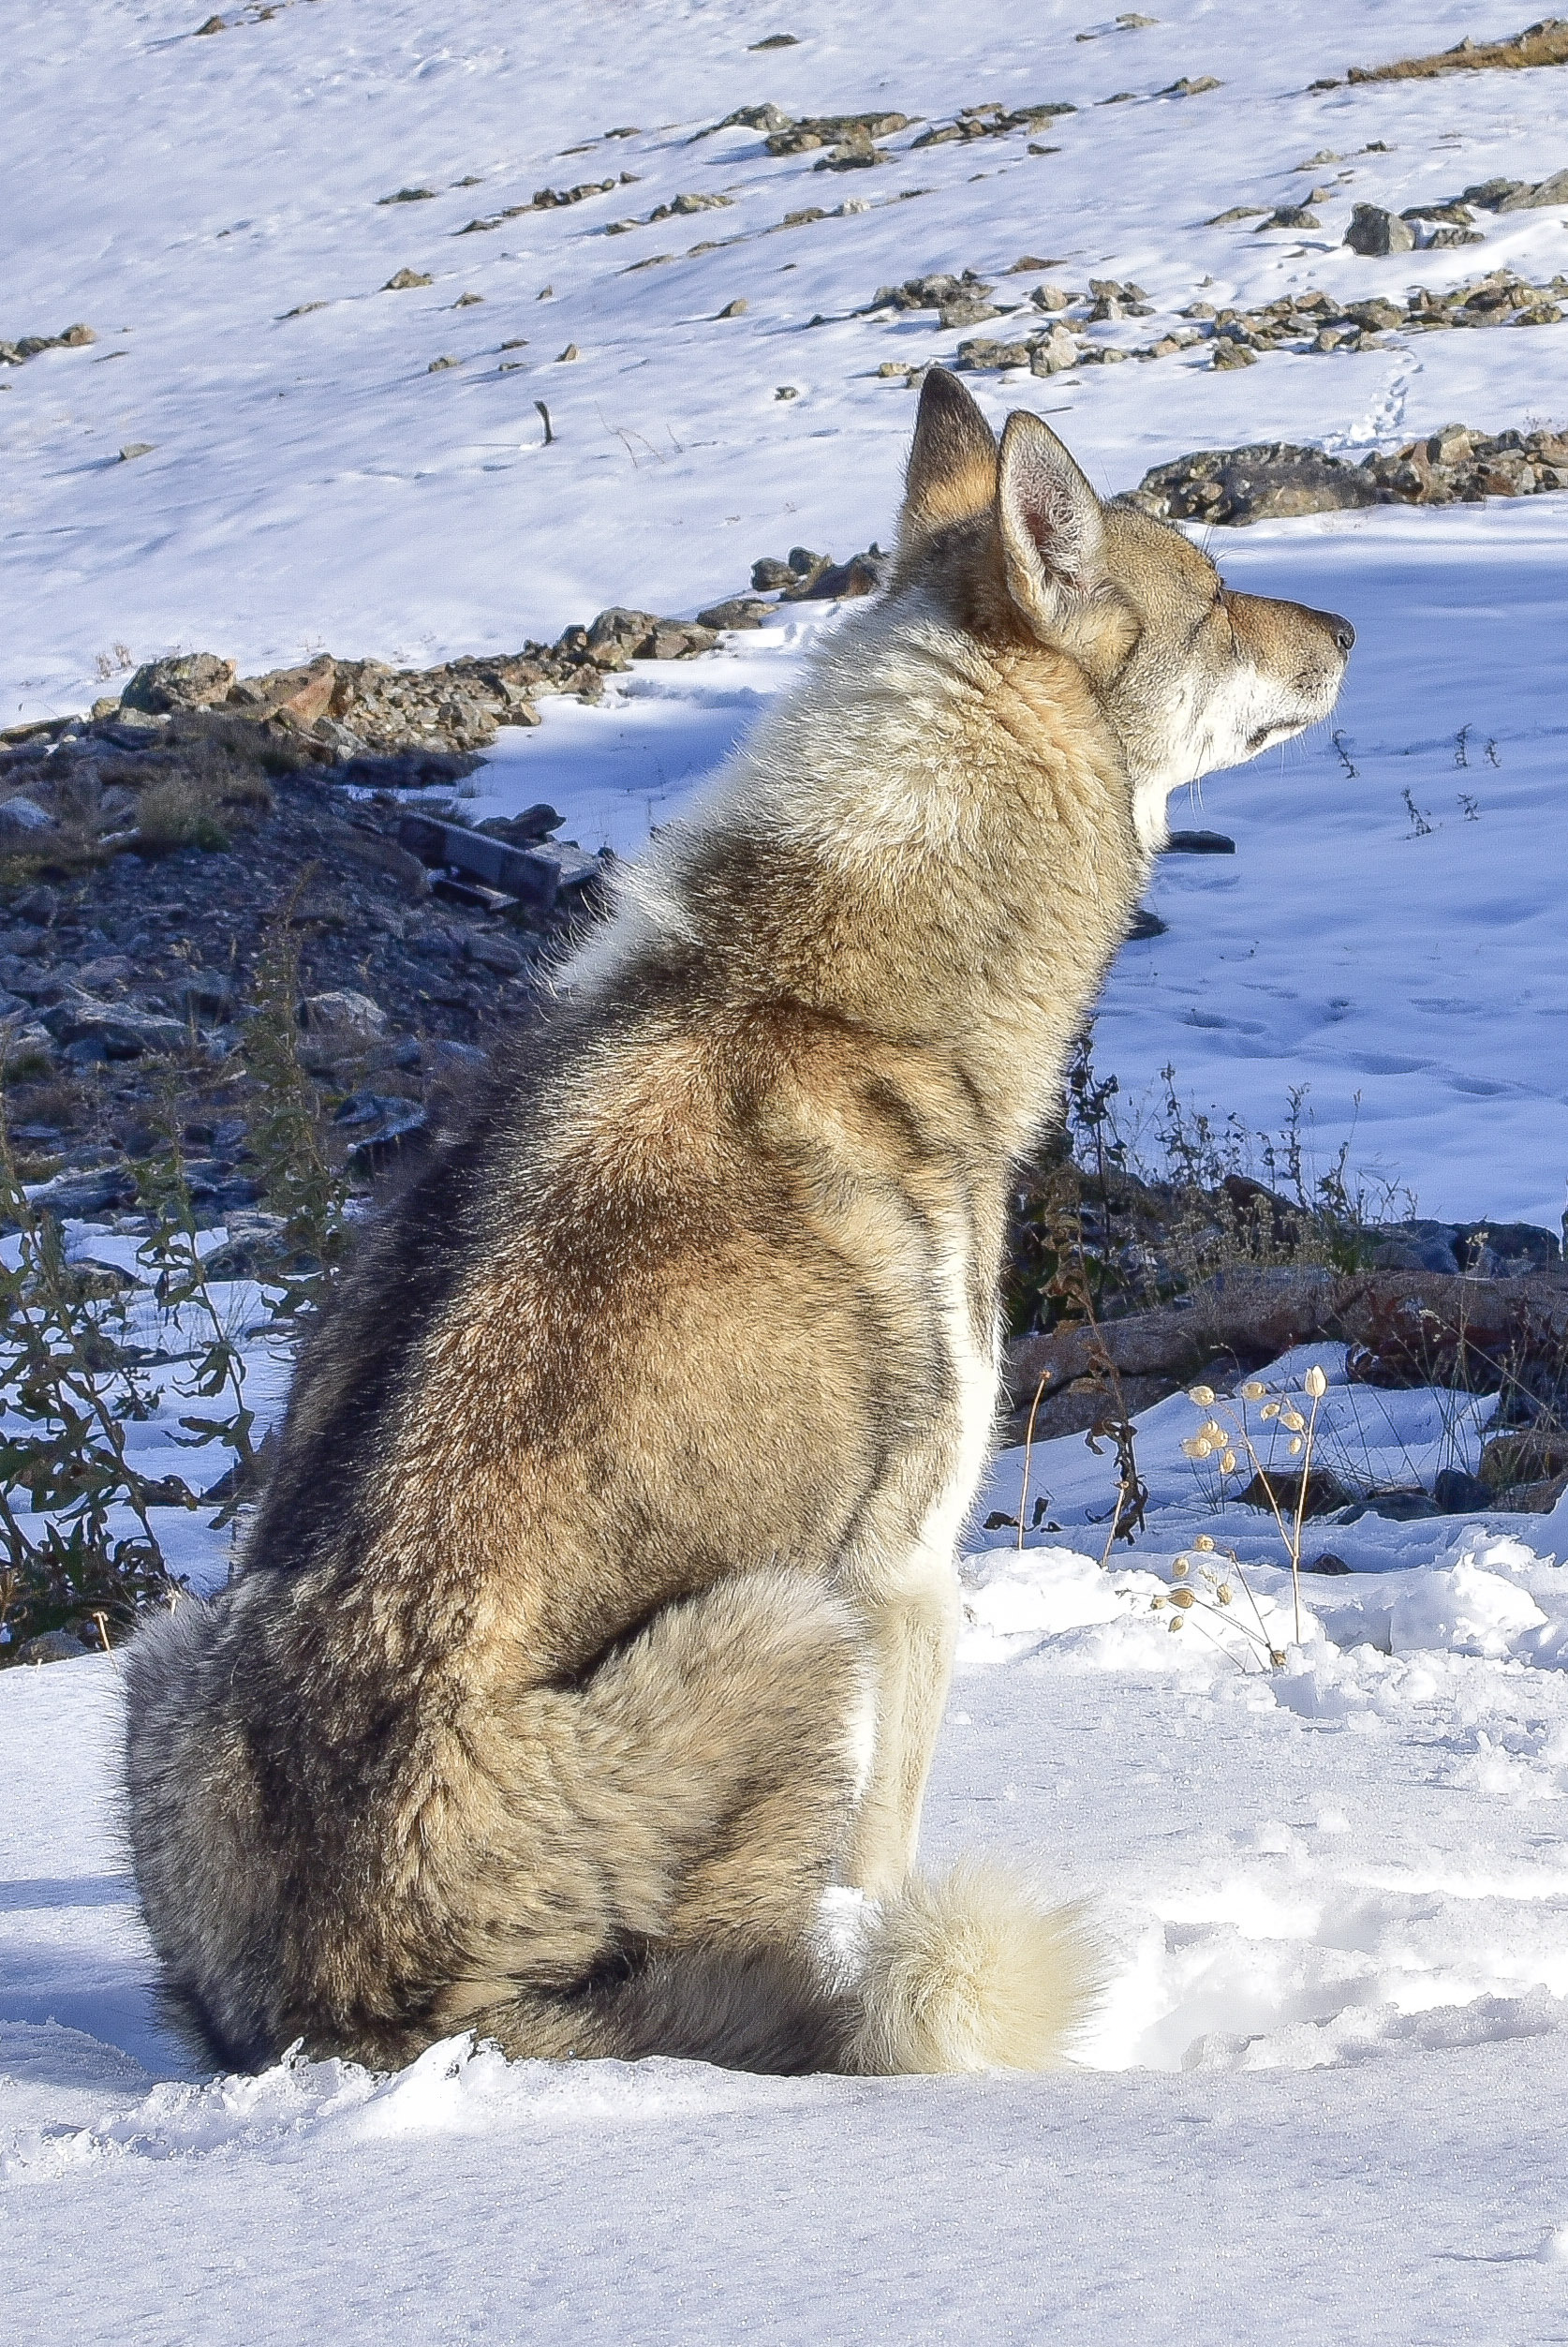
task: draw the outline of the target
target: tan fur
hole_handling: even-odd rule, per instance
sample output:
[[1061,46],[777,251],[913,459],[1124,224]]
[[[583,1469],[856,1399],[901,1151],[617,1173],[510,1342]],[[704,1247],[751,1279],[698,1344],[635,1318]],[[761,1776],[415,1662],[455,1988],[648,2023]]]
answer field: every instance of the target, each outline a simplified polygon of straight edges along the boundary
[[[768,713],[693,821],[672,828],[627,880],[621,912],[562,975],[560,1004],[366,1240],[302,1372],[265,1500],[231,1587],[140,1641],[130,1656],[129,1796],[139,1880],[170,1980],[224,2059],[265,2060],[289,2043],[399,2061],[452,2027],[481,2026],[513,2053],[682,2051],[769,2069],[1045,2061],[1083,1999],[1071,1930],[978,1879],[929,1893],[910,1877],[959,1611],[953,1553],[991,1437],[1007,1196],[1013,1164],[1057,1111],[1064,1060],[1142,891],[1169,787],[1326,713],[1350,636],[1332,616],[1223,592],[1208,561],[1173,531],[1100,500],[1043,423],[1014,416],[998,449],[967,394],[938,373],[924,391],[891,593],[834,635],[800,691]],[[813,1956],[819,1903],[836,1886],[881,1903],[862,1977],[846,1982]]]

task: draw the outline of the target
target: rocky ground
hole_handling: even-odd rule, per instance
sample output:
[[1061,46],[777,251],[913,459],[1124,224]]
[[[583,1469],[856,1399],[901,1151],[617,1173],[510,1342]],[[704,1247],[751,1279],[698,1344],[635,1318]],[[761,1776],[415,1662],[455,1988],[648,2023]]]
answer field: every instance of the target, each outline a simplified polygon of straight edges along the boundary
[[876,549],[843,565],[799,546],[754,565],[754,587],[688,621],[616,607],[510,658],[455,661],[423,672],[329,658],[249,679],[220,655],[197,653],[147,664],[83,716],[0,732],[0,1045],[7,1125],[20,1176],[63,1215],[126,1209],[135,1193],[131,1163],[172,1131],[182,1137],[200,1217],[213,1223],[257,1207],[261,1194],[247,1146],[246,1107],[255,1090],[245,1042],[272,967],[294,959],[300,1052],[320,1092],[331,1150],[351,1176],[370,1180],[416,1144],[440,1094],[476,1067],[499,1031],[533,1015],[544,966],[601,909],[609,860],[560,839],[561,818],[547,805],[471,830],[453,790],[503,724],[535,724],[541,695],[599,696],[605,677],[639,659],[688,659],[712,647],[720,628],[754,627],[778,601],[867,593],[883,575]]

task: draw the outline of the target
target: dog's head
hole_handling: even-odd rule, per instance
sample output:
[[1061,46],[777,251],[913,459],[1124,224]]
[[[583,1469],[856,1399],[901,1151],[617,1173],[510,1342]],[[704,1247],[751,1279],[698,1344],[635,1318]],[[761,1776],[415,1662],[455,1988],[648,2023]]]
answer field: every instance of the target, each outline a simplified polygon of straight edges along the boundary
[[1121,503],[1102,504],[1071,454],[1046,424],[1026,410],[1011,414],[998,445],[976,404],[954,376],[934,367],[925,378],[909,465],[894,587],[927,587],[961,626],[1015,657],[1069,658],[1082,673],[1123,750],[1139,833],[1151,848],[1163,839],[1168,794],[1213,770],[1238,764],[1327,716],[1339,692],[1354,631],[1339,616],[1226,588],[1211,560],[1173,527]]

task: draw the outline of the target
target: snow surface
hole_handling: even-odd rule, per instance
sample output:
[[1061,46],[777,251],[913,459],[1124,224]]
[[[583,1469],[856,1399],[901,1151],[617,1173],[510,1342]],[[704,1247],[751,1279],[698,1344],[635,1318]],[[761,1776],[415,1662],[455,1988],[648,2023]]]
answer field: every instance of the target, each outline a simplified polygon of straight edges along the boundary
[[[511,2068],[457,2040],[389,2083],[329,2063],[214,2082],[194,2072],[161,2022],[113,1808],[117,1671],[108,1657],[0,1676],[0,2132],[9,2329],[29,2342],[540,2340],[1539,2341],[1568,2340],[1568,1506],[1554,1515],[1324,1527],[1352,1575],[1310,1576],[1300,1646],[1281,1544],[1181,1453],[1198,1413],[1179,1396],[1142,1421],[1149,1526],[1102,1567],[1111,1463],[1077,1440],[1036,1446],[1027,1487],[1049,1510],[1039,1533],[970,1532],[961,1664],[927,1811],[930,1863],[984,1848],[1095,1903],[1108,1990],[1077,2069],[1045,2080],[767,2082],[670,2063]],[[1454,281],[1501,260],[1542,277],[1564,265],[1563,207],[1488,222],[1486,246],[1368,263],[1339,245],[1350,197],[1392,204],[1562,168],[1563,74],[1504,74],[1307,94],[1320,75],[1517,26],[1454,6],[1168,2],[1155,28],[1036,7],[584,0],[568,15],[510,0],[298,0],[200,39],[190,0],[14,0],[7,14],[5,336],[93,322],[100,341],[0,373],[0,704],[8,717],[83,706],[118,656],[211,646],[258,667],[319,647],[420,662],[545,635],[613,601],[686,613],[742,587],[755,555],[888,542],[911,401],[875,366],[952,351],[932,319],[851,317],[889,279],[1051,254],[1061,278],[1136,277],[1161,312],[1104,337],[1142,341],[1189,301]],[[1133,1098],[1170,1061],[1184,1091],[1266,1127],[1304,1081],[1326,1156],[1360,1096],[1357,1144],[1440,1212],[1557,1218],[1565,1164],[1561,694],[1568,498],[1448,512],[1375,512],[1218,535],[1228,576],[1347,612],[1360,632],[1334,745],[1322,736],[1209,785],[1201,819],[1235,833],[1235,859],[1166,861],[1152,892],[1171,933],[1121,957],[1102,1015],[1098,1058]],[[1429,336],[1354,359],[1286,356],[1218,378],[1189,358],[975,387],[989,413],[1044,408],[1108,490],[1185,449],[1283,436],[1353,452],[1444,423],[1562,423],[1564,328]],[[702,662],[635,673],[597,711],[553,704],[474,778],[476,815],[551,797],[585,844],[629,848],[679,807],[836,615],[799,612]],[[843,175],[702,126],[767,97],[795,112],[1075,100],[1045,137],[943,146]],[[1487,1405],[1349,1388],[1334,1347],[1264,1373],[1281,1394],[1324,1367],[1323,1454],[1364,1485],[1473,1462]],[[1327,178],[1342,188],[1301,238],[1199,225],[1232,203],[1283,201]],[[466,219],[624,169],[639,184],[459,239]],[[134,1431],[144,1473],[176,1469],[177,1363],[161,1409]],[[173,1561],[200,1584],[222,1578],[227,1538],[185,1518]],[[606,238],[604,223],[714,188],[734,204]],[[1206,1556],[1233,1603],[1168,1627]],[[1008,1452],[975,1514],[1017,1511],[1025,1461]],[[1286,1668],[1265,1671],[1240,1621],[1291,1641]],[[276,1408],[283,1363],[256,1359],[257,1399]],[[1190,100],[1153,94],[1211,71],[1225,86]],[[102,1258],[124,1240],[78,1225],[72,1248]],[[377,292],[400,266],[431,273],[430,289]],[[807,203],[836,215],[773,234]]]

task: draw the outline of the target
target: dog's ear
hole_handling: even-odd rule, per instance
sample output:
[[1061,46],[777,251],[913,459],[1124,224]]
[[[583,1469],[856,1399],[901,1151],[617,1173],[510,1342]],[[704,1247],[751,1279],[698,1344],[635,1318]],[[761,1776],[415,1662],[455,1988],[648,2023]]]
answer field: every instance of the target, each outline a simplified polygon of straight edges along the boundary
[[973,398],[953,374],[933,365],[925,377],[906,475],[906,494],[900,521],[899,552],[907,557],[940,530],[986,512],[995,501],[998,477],[997,446],[992,431]]
[[1101,503],[1088,481],[1058,438],[1036,415],[1016,410],[1009,417],[1001,440],[997,495],[997,523],[1009,594],[1033,632],[1047,638],[1058,635],[1100,583],[1103,529]]

